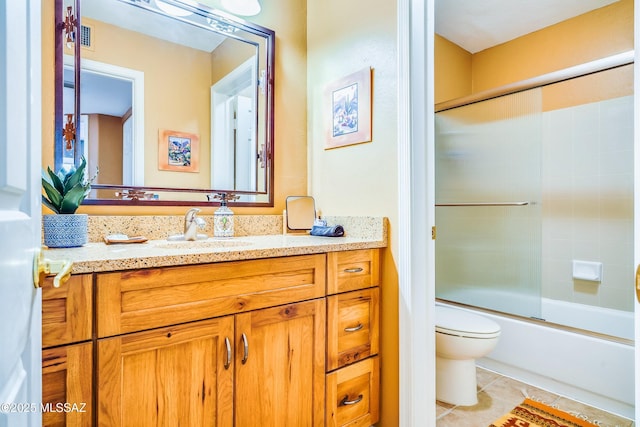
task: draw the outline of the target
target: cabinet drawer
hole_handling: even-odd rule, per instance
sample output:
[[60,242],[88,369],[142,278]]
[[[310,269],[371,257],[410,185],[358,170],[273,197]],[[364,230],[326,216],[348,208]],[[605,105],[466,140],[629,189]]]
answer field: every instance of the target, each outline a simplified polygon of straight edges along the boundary
[[328,374],[326,387],[327,399],[326,403],[327,413],[326,417],[327,426],[336,427],[340,426],[359,427],[368,427],[379,421],[379,357],[372,357]]
[[328,319],[327,330],[327,370],[330,371],[376,354],[379,350],[379,287],[329,296],[327,300]]
[[93,362],[92,349],[93,343],[85,343],[64,346],[42,350],[42,403],[48,409],[43,411],[43,426],[92,426],[92,368]]
[[42,288],[42,346],[45,348],[59,345],[88,340],[92,338],[92,276],[88,274],[71,276],[69,280],[58,288],[53,287],[53,278],[47,278]]
[[380,276],[379,267],[379,249],[367,249],[365,250],[359,250],[328,253],[327,264],[327,294],[333,294],[348,291],[366,288],[379,285]]
[[187,266],[136,270],[101,274],[97,275],[97,336],[103,337],[203,319],[321,297],[325,294],[325,254],[311,255]]

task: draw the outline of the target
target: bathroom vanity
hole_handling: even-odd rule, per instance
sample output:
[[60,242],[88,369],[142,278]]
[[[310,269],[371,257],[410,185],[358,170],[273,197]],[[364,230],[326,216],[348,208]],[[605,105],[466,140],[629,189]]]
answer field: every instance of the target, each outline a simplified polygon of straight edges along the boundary
[[47,251],[47,257],[71,257],[75,263],[71,279],[59,288],[53,288],[49,279],[43,289],[43,402],[74,404],[78,411],[44,412],[46,425],[177,425],[178,420],[186,425],[245,426],[342,426],[370,426],[379,420],[379,321],[380,251],[386,239],[336,238],[273,235],[243,237],[218,243],[213,240],[175,244],[153,240],[141,245],[109,245],[90,243],[83,248]]

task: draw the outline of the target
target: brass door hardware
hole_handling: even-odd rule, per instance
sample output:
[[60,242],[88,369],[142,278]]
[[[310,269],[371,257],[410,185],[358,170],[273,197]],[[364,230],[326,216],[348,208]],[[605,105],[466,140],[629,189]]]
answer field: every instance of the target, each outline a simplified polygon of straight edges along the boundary
[[52,260],[44,257],[43,251],[39,247],[34,255],[33,270],[33,277],[34,287],[37,288],[41,287],[45,276],[54,274],[56,275],[53,280],[53,286],[57,288],[58,287],[69,279],[73,265],[73,262],[68,260]]

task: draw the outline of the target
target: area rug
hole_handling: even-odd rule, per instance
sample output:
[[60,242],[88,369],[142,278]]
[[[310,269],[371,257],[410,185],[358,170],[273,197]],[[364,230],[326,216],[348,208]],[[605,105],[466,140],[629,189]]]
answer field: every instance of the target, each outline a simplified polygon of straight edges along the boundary
[[526,400],[511,411],[492,423],[489,427],[597,427],[596,425],[576,417],[567,413],[530,399],[524,399]]

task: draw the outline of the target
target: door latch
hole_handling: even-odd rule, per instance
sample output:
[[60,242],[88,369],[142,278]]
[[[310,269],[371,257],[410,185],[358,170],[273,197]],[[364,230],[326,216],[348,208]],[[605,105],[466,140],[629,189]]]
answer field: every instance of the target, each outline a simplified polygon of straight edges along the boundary
[[51,275],[55,274],[53,281],[53,286],[57,288],[69,279],[73,265],[73,262],[69,260],[52,260],[44,257],[43,250],[39,247],[34,255],[33,270],[33,276],[34,288],[41,288],[46,275]]

